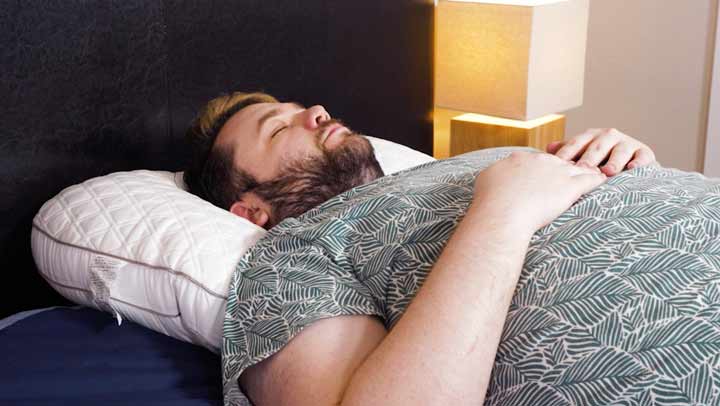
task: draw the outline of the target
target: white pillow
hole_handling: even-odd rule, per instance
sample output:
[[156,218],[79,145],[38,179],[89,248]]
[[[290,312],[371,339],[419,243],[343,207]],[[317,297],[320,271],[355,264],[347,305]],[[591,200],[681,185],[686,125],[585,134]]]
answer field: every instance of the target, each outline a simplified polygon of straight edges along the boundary
[[386,140],[374,137],[366,136],[372,144],[375,151],[375,156],[384,172],[387,175],[422,164],[435,160],[433,157],[403,145]]
[[[123,317],[175,338],[203,346],[217,353],[221,342],[224,308],[231,275],[240,258],[266,231],[246,220],[186,192],[181,173],[139,170],[97,177],[67,188],[45,203],[34,219],[31,240],[33,256],[41,274],[55,290],[71,301],[112,313],[120,323]],[[389,141],[370,137],[379,162],[387,174],[434,160],[428,155]]]

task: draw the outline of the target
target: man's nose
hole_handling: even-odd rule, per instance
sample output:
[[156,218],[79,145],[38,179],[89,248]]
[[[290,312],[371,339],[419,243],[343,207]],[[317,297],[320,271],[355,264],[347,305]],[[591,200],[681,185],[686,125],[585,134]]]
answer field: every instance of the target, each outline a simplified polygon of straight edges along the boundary
[[330,116],[323,106],[319,105],[315,105],[306,109],[303,115],[303,123],[304,127],[310,130],[314,130],[318,128],[322,123],[330,119]]

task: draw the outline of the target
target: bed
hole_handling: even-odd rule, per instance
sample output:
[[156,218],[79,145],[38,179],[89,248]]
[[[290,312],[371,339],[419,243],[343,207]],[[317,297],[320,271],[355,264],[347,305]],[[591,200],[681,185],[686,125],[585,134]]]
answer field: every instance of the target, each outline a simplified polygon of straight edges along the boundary
[[183,134],[200,106],[214,96],[236,90],[262,90],[284,100],[323,105],[357,129],[431,155],[432,151],[432,52],[433,2],[424,0],[318,1],[150,1],[92,1],[51,1],[7,2],[0,7],[0,31],[4,40],[2,55],[0,155],[2,160],[0,179],[0,252],[7,269],[1,293],[0,356],[9,365],[0,372],[0,403],[95,403],[113,401],[140,404],[220,404],[222,397],[218,356],[201,347],[179,341],[126,320],[120,326],[112,315],[75,304],[60,296],[38,273],[29,245],[32,221],[42,204],[66,187],[100,175],[138,169],[179,171],[189,157]]
[[[144,176],[182,193],[179,172],[189,157],[184,132],[201,105],[217,95],[237,90],[259,90],[307,105],[320,103],[357,130],[429,155],[432,148],[432,2],[416,0],[324,1],[191,1],[131,2],[27,2],[2,5],[2,89],[0,253],[7,267],[0,318],[0,404],[42,403],[227,404],[249,405],[237,386],[238,373],[279,351],[301,328],[321,318],[346,314],[378,315],[389,330],[412,298],[472,198],[472,185],[479,171],[510,154],[508,149],[478,151],[427,164],[359,186],[275,227],[235,263],[230,289],[209,286],[165,263],[145,262],[76,245],[59,237],[59,231],[105,218],[86,206],[53,207],[57,196],[89,194],[111,209],[117,195],[100,195],[92,184]],[[501,336],[485,405],[720,404],[720,180],[655,165],[626,171],[596,188],[533,236]],[[111,286],[155,299],[166,292],[124,282],[119,267],[129,263],[142,267],[147,275],[180,279],[164,310],[123,303]],[[35,256],[38,237],[44,235],[51,254],[53,242],[92,253],[76,265],[92,269],[87,290],[57,279],[44,270],[61,265],[73,272],[75,266],[60,255]],[[175,204],[174,194],[140,189],[131,207],[141,208],[152,201],[155,218]],[[145,227],[150,211],[122,228],[140,242],[158,237],[157,228]],[[220,302],[228,291],[225,311],[200,312],[184,295]],[[168,243],[155,250],[165,259],[190,247]],[[93,308],[73,306],[89,296]],[[143,320],[133,308],[158,317]],[[231,219],[240,218],[202,201]],[[385,156],[391,161],[406,157],[400,153]],[[130,249],[129,244],[117,243],[117,250]]]

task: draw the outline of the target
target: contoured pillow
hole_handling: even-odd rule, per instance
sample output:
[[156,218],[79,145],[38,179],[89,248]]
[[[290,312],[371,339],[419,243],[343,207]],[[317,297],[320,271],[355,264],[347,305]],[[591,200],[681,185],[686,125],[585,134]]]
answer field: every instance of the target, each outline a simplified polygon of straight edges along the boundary
[[[31,240],[33,256],[41,274],[55,290],[71,301],[112,313],[119,322],[126,318],[159,332],[219,352],[224,311],[230,278],[237,262],[254,243],[266,234],[265,230],[187,192],[181,174],[162,171],[136,170],[97,177],[67,188],[44,204],[34,219]],[[390,141],[368,137],[375,148],[377,158],[386,175],[434,160],[431,156]]]

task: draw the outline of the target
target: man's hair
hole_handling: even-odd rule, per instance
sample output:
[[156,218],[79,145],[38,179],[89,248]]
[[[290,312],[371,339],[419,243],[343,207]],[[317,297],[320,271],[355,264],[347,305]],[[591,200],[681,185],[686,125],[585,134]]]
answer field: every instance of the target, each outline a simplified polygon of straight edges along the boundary
[[254,177],[234,165],[232,148],[215,146],[215,141],[224,124],[237,112],[248,106],[259,103],[277,103],[277,99],[265,93],[251,93],[235,92],[229,95],[223,95],[211,100],[205,105],[188,130],[186,136],[191,145],[192,151],[192,158],[184,173],[183,178],[189,189],[192,193],[226,210],[247,191],[255,188],[258,184]]

